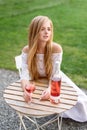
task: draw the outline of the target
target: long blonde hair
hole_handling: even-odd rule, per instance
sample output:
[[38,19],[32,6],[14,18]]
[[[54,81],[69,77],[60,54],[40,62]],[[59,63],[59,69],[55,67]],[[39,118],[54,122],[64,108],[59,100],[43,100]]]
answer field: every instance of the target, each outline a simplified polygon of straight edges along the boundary
[[52,56],[51,58],[52,52],[52,48],[53,32],[53,25],[51,20],[46,16],[38,16],[36,17],[32,20],[30,25],[29,28],[29,38],[28,36],[29,42],[28,44],[29,46],[28,62],[28,68],[32,78],[34,80],[39,78],[39,74],[37,70],[37,66],[36,61],[37,63],[36,59],[37,47],[38,47],[37,44],[38,46],[39,33],[43,23],[47,21],[49,21],[51,26],[52,34],[51,38],[50,39],[47,43],[45,48],[44,57],[44,62],[46,75],[48,79],[50,78],[52,71],[52,59],[51,61]]

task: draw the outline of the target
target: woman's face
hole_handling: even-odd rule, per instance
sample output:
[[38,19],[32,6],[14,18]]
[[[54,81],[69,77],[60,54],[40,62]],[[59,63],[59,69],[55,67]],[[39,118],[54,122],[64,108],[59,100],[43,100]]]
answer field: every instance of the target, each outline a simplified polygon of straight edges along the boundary
[[44,22],[40,30],[39,35],[39,41],[42,42],[47,42],[51,37],[52,33],[52,29],[49,21],[45,22]]

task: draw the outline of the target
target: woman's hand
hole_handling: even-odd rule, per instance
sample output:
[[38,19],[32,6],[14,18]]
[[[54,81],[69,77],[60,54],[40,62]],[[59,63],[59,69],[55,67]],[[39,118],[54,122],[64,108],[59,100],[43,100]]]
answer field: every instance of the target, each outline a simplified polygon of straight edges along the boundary
[[32,94],[35,90],[36,88],[34,83],[31,83],[25,86],[25,87],[23,96],[26,102],[29,103],[32,101]]
[[40,100],[49,100],[50,96],[50,92],[49,88],[45,90],[42,92],[42,94]]
[[30,93],[25,90],[23,94],[23,96],[25,100],[25,102],[30,103],[32,99],[32,93]]

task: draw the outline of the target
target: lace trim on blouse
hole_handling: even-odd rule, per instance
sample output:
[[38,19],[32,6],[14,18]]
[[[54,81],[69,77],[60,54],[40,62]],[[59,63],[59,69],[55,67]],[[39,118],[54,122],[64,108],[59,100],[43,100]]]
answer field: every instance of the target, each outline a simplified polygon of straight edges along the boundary
[[[27,59],[27,53],[22,52],[22,73],[20,77],[21,77],[21,81],[23,79],[30,80],[31,78],[28,70]],[[37,54],[37,68],[40,75],[42,77],[46,76],[45,72],[44,61],[44,54]],[[61,66],[62,58],[62,52],[60,53],[53,53],[52,56],[52,61],[53,69],[52,74],[50,78],[52,78],[55,73],[55,64],[57,60],[60,64]]]

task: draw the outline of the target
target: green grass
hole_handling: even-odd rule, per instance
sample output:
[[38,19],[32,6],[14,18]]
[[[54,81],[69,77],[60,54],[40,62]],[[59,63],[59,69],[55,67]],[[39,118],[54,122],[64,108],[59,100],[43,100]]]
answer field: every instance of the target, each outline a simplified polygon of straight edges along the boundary
[[27,44],[27,39],[28,27],[31,20],[34,16],[39,15],[45,15],[49,16],[52,20],[54,25],[54,41],[55,41],[61,44],[63,48],[63,55],[62,70],[80,87],[87,88],[87,75],[86,71],[87,57],[87,29],[87,0],[55,0],[55,3],[54,0],[17,0],[19,1],[13,0],[0,0],[0,68],[10,69],[12,70],[16,70],[14,58],[15,56],[20,54],[23,47],[23,46]]

